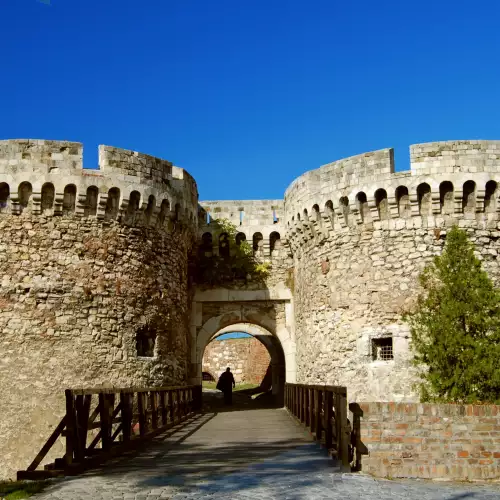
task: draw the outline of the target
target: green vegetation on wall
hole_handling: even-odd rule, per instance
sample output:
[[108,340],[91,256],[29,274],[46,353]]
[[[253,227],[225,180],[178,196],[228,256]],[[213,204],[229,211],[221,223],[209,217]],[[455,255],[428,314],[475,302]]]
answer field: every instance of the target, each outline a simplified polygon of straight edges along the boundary
[[254,250],[251,242],[237,239],[238,231],[236,226],[227,219],[219,219],[211,221],[211,231],[213,240],[219,249],[219,255],[212,252],[212,242],[201,242],[198,253],[197,274],[196,282],[212,286],[216,286],[240,280],[245,282],[249,280],[261,282],[268,277],[271,266],[270,262],[260,261],[254,254]]

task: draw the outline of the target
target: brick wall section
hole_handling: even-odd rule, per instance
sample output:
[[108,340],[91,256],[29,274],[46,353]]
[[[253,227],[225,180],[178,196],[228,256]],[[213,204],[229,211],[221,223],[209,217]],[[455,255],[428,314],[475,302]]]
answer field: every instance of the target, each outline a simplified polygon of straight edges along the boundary
[[270,356],[265,346],[258,340],[252,337],[245,338],[220,340],[215,340],[208,344],[203,357],[203,371],[210,373],[216,380],[226,368],[230,367],[237,383],[242,382],[260,384],[264,377],[270,362]]
[[449,405],[402,403],[360,403],[360,407],[363,413],[361,420],[361,441],[368,448],[369,456],[362,456],[362,470],[377,476],[432,478],[445,478],[451,480],[463,480],[496,479],[500,478],[500,405]]

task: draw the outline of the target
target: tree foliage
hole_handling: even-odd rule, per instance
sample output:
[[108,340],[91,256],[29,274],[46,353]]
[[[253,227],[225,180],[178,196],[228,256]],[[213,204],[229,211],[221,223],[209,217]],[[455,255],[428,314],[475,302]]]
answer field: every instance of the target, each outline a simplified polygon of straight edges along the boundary
[[206,249],[201,245],[198,253],[197,282],[212,286],[227,284],[236,280],[246,281],[250,279],[256,281],[263,281],[269,275],[270,263],[261,261],[255,257],[252,244],[246,240],[237,241],[238,230],[236,226],[227,219],[217,219],[211,221],[211,231],[213,239],[218,244],[220,237],[224,235],[224,247],[228,253],[216,255]]
[[422,368],[420,388],[422,401],[471,403],[488,402],[500,402],[500,295],[475,255],[473,243],[469,241],[465,232],[454,226],[448,233],[445,247],[441,255],[434,257],[433,262],[424,269],[419,278],[423,292],[419,295],[415,309],[404,316],[411,328],[415,363]]

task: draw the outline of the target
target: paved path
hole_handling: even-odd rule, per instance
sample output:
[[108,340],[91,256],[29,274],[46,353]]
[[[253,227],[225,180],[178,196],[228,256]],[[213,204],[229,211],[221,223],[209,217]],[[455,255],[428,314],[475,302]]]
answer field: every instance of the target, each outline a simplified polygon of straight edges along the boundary
[[123,457],[104,468],[84,475],[57,481],[42,493],[33,497],[38,500],[47,499],[73,500],[92,499],[103,500],[206,499],[231,500],[318,500],[323,499],[362,500],[368,499],[451,500],[473,499],[478,500],[500,500],[500,485],[455,485],[417,481],[399,481],[377,480],[358,474],[341,474],[324,452],[311,440],[309,435],[282,409],[246,409],[241,411],[211,412],[193,419],[184,427],[156,438],[146,450],[132,457]]

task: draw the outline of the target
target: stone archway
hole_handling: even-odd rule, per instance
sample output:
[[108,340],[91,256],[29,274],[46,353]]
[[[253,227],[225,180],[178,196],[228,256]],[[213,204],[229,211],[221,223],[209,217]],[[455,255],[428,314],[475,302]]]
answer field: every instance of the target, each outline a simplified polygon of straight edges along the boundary
[[191,384],[201,384],[202,362],[203,354],[206,347],[211,340],[224,333],[235,331],[242,331],[253,336],[265,345],[270,355],[273,375],[273,393],[279,402],[282,396],[285,382],[296,382],[295,343],[293,328],[293,312],[290,295],[274,294],[271,300],[267,297],[257,297],[262,300],[256,300],[256,292],[242,293],[233,292],[230,301],[226,290],[212,290],[196,294],[191,315]]
[[247,333],[262,343],[266,348],[270,356],[270,360],[272,381],[272,393],[277,401],[281,401],[284,393],[284,385],[286,377],[286,365],[284,352],[279,339],[268,330],[262,326],[250,323],[240,323],[232,324],[222,328],[209,337],[206,331],[198,337],[197,351],[201,352],[201,359],[203,359],[203,354],[207,345],[221,335],[235,331]]

